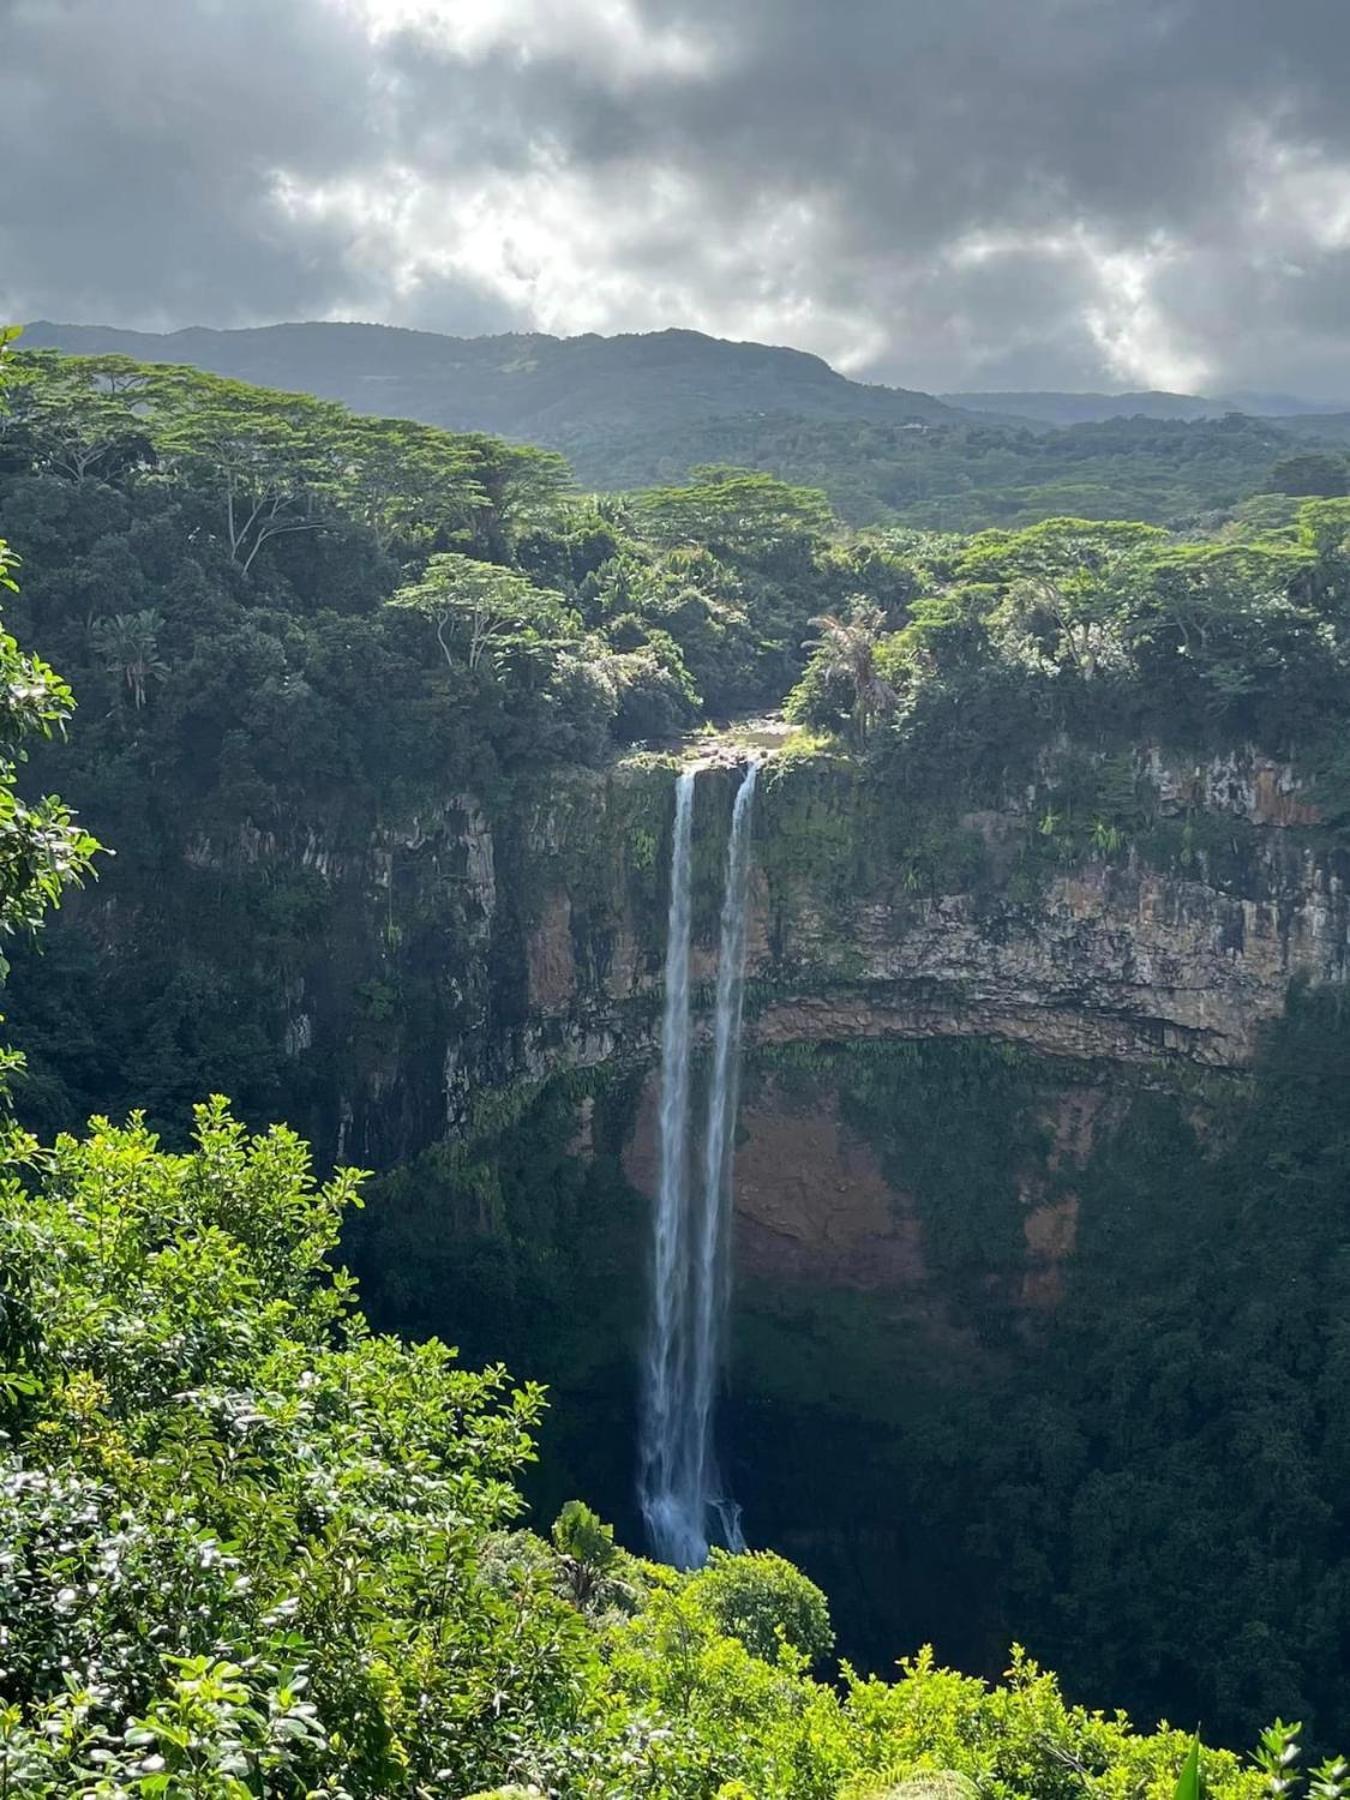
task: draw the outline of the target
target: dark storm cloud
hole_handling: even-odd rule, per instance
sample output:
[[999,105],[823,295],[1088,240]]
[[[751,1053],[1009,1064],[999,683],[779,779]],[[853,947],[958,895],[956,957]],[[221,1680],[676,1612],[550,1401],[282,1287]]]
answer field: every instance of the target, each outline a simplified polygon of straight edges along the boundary
[[13,184],[0,204],[0,303],[10,310],[139,323],[231,320],[343,312],[472,331],[532,322],[549,329],[640,329],[670,323],[804,344],[875,376],[929,386],[1203,380],[1211,387],[1291,384],[1350,394],[1350,108],[1350,17],[1336,0],[831,0],[633,0],[457,0],[371,40],[356,4],[333,0],[20,0],[0,15],[0,147]]
[[13,0],[0,14],[0,159],[7,179],[0,203],[0,295],[10,307],[80,318],[184,321],[207,316],[216,321],[327,305],[347,279],[343,234],[295,227],[275,214],[270,173],[279,165],[326,177],[368,149],[365,38],[324,7],[263,0],[218,5],[189,0]]

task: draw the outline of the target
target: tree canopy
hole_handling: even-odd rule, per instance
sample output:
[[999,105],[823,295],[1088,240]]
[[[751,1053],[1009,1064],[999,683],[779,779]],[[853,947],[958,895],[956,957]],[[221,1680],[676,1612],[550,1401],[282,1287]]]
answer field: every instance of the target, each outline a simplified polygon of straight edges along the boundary
[[[244,1800],[257,1795],[405,1797],[472,1794],[503,1784],[600,1800],[831,1799],[842,1789],[863,1796],[934,1765],[1027,1800],[1128,1792],[1166,1800],[1191,1746],[1179,1731],[1137,1736],[1125,1721],[1067,1705],[1053,1680],[1018,1651],[1000,1688],[945,1672],[921,1654],[894,1685],[847,1674],[842,1688],[812,1680],[807,1665],[830,1648],[821,1594],[778,1557],[721,1557],[690,1578],[625,1555],[586,1507],[565,1508],[550,1543],[524,1530],[514,1478],[529,1455],[542,1395],[494,1368],[471,1374],[437,1341],[411,1346],[369,1333],[330,1254],[360,1177],[314,1182],[303,1145],[282,1128],[249,1138],[218,1100],[198,1109],[193,1147],[167,1155],[137,1120],[56,1142],[34,1184],[19,1177],[36,1146],[17,1142],[0,1183],[4,1448],[0,1458],[0,1584],[6,1631],[0,1779],[9,1795]],[[1214,1800],[1258,1800],[1265,1778],[1226,1752],[1205,1751],[1202,1770]]]
[[[53,794],[30,801],[19,795],[18,776],[31,744],[63,732],[75,705],[70,689],[41,658],[22,650],[11,633],[0,629],[0,932],[9,933],[36,926],[70,883],[79,881],[90,867],[98,846],[92,837],[78,826],[70,810]],[[0,537],[0,591],[17,595],[19,558]],[[0,397],[10,376],[9,356],[16,332],[0,331]]]
[[[116,849],[96,906],[50,937],[18,994],[44,1139],[17,1137],[0,1194],[7,1645],[0,1759],[11,1792],[402,1795],[531,1782],[546,1792],[653,1800],[864,1800],[937,1768],[968,1777],[980,1792],[1167,1800],[1190,1743],[1065,1703],[1055,1682],[1019,1653],[1002,1685],[965,1680],[920,1654],[896,1681],[838,1681],[819,1589],[777,1557],[723,1558],[686,1582],[630,1556],[578,1501],[548,1533],[526,1531],[518,1483],[533,1453],[541,1395],[370,1331],[332,1247],[360,1182],[323,1182],[292,1131],[248,1131],[212,1101],[183,1147],[190,1102],[229,1084],[248,1119],[320,1119],[324,1161],[352,1156],[350,1096],[418,1063],[390,1110],[381,1225],[412,1248],[389,1284],[411,1294],[452,1257],[480,1307],[578,1309],[572,1273],[541,1221],[584,1235],[595,1194],[522,1097],[476,1095],[510,1118],[497,1166],[484,1173],[437,1142],[457,1196],[492,1224],[528,1191],[535,1287],[518,1246],[453,1237],[429,1164],[460,1076],[447,1051],[492,1026],[520,1034],[528,986],[558,974],[512,953],[537,920],[522,846],[623,748],[790,699],[907,825],[918,822],[898,872],[917,897],[966,852],[964,819],[1011,792],[1056,785],[1017,876],[1089,854],[1124,865],[1144,833],[1122,748],[1243,744],[1295,755],[1334,830],[1349,813],[1350,502],[1334,495],[1234,510],[1186,531],[1061,513],[967,536],[945,529],[849,530],[816,493],[761,471],[703,469],[643,498],[579,496],[555,456],[119,359],[21,358],[0,431],[5,599],[19,633],[56,658],[83,702],[39,659],[0,638],[0,925],[33,925],[88,864],[95,845],[51,799],[23,799],[57,780]],[[1182,1621],[1223,1589],[1225,1635],[1204,1673],[1214,1704],[1243,1719],[1269,1693],[1330,1692],[1340,1567],[1334,1034],[1296,1031],[1264,1114],[1226,1161],[1205,1161],[1189,1118],[1159,1130],[1156,1166],[1109,1162],[1094,1178],[1205,1221],[1205,1279],[1223,1277],[1223,1384],[1194,1352],[1200,1276],[1147,1270],[1154,1311],[1143,1325],[1099,1270],[1056,1381],[988,1403],[971,1462],[957,1424],[922,1466],[940,1484],[978,1470],[962,1529],[1008,1551],[1003,1592],[1076,1666],[1151,1703],[1181,1659]],[[939,1185],[933,1095],[976,1102],[940,1148],[952,1167],[947,1239],[934,1234],[933,1265],[975,1291],[988,1274],[990,1169],[1006,1176],[1010,1138],[987,1066],[890,1087],[881,1057],[854,1058],[922,1202]],[[1246,1545],[1281,1545],[1284,1587],[1224,1586],[1213,1545],[1235,1521]],[[649,818],[616,845],[626,904],[649,895],[660,842]],[[589,951],[597,871],[574,868],[558,960]],[[1184,1448],[1141,1437],[1138,1395],[1185,1408]],[[1267,1792],[1267,1776],[1206,1752],[1216,1796]],[[334,873],[346,858],[374,896],[369,916],[343,912]],[[608,1100],[590,1091],[595,1164],[615,1164]],[[1177,867],[1238,851],[1176,829]],[[1301,1310],[1273,1305],[1268,1270],[1297,1268]],[[1296,1408],[1291,1368],[1322,1370],[1317,1402]],[[1263,1266],[1247,1267],[1251,1208],[1261,1215]],[[1079,1460],[1085,1419],[1097,1435],[1099,1471]]]

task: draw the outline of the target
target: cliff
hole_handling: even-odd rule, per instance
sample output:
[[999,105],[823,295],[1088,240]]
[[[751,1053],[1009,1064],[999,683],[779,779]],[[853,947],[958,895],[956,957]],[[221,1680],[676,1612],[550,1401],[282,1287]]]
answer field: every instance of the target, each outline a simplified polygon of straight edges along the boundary
[[[1131,831],[1097,818],[1077,826],[1058,817],[1054,758],[1040,781],[999,808],[941,818],[840,762],[770,764],[758,810],[747,1041],[752,1047],[889,1037],[980,1036],[1021,1043],[1043,1054],[1139,1061],[1175,1058],[1224,1069],[1249,1061],[1260,1025],[1281,1012],[1290,981],[1342,982],[1347,958],[1346,857],[1302,794],[1293,772],[1250,753],[1190,765],[1149,750],[1134,759]],[[658,977],[662,858],[650,770],[639,765],[587,782],[530,834],[535,884],[525,934],[527,1067],[545,1040],[574,1060],[650,1052]],[[730,784],[717,767],[703,781],[698,829],[703,849],[700,938],[705,957],[712,952],[716,857]],[[633,814],[637,794],[645,795],[645,826]]]
[[[1110,759],[1061,744],[1046,751],[1031,783],[973,811],[938,793],[891,784],[842,758],[773,756],[757,800],[745,1039],[751,1062],[800,1047],[959,1039],[1018,1046],[1035,1056],[1117,1068],[1243,1070],[1265,1025],[1282,1014],[1290,983],[1342,984],[1348,963],[1347,855],[1290,770],[1246,751],[1203,762],[1148,749]],[[515,1115],[544,1084],[567,1075],[650,1075],[657,1056],[674,761],[640,754],[536,788],[448,796],[391,819],[296,818],[287,834],[246,830],[227,842],[198,831],[151,881],[117,869],[73,904],[55,937],[58,963],[75,941],[96,947],[105,1014],[116,1015],[134,986],[140,1010],[167,975],[201,990],[198,1030],[249,1031],[248,1056],[224,1039],[231,1076],[255,1072],[258,1107],[289,1112],[314,1139],[321,1157],[388,1167],[445,1140],[469,1142]],[[733,744],[711,749],[695,802],[695,983],[706,990],[714,972],[723,847],[739,756]],[[65,1036],[48,1061],[36,1026],[38,1072],[79,1075],[84,1065]],[[37,979],[21,957],[13,997],[21,1019]],[[239,1021],[238,984],[250,978],[256,1011]],[[220,1081],[207,1053],[198,1087]],[[90,1105],[116,1105],[92,1079]]]
[[[1140,1332],[1151,1347],[1180,1269],[1208,1273],[1264,1219],[1283,1235],[1287,1206],[1248,1189],[1267,1152],[1277,1193],[1306,1152],[1279,1139],[1289,1100],[1263,1098],[1270,1079],[1333,1083],[1349,1052],[1335,1006],[1289,1025],[1290,994],[1337,996],[1346,977],[1346,849],[1290,771],[1244,751],[1204,761],[1146,748],[1119,757],[1058,743],[1024,785],[967,802],[930,781],[891,781],[830,756],[774,757],[757,802],[725,1459],[753,1538],[792,1553],[831,1590],[848,1652],[877,1665],[931,1637],[946,1656],[996,1672],[1021,1619],[1040,1620],[1039,1649],[1127,1694],[1133,1677],[1084,1649],[1053,1596],[1085,1589],[1065,1522],[1085,1461],[1074,1444],[1111,1412],[1121,1344]],[[673,775],[670,757],[640,755],[543,785],[447,796],[388,817],[298,816],[284,833],[195,834],[150,877],[116,867],[63,914],[40,965],[17,957],[10,1013],[34,1065],[27,1101],[69,1115],[118,1104],[113,1079],[155,1093],[170,1130],[200,1094],[229,1081],[250,1117],[290,1116],[320,1151],[382,1171],[347,1245],[377,1325],[444,1335],[472,1362],[500,1359],[552,1389],[539,1512],[585,1492],[632,1542],[634,1382],[643,1327]],[[727,827],[740,749],[715,751],[697,789],[693,877],[700,1012],[708,1012]],[[1120,1462],[1137,1452],[1136,1418],[1176,1416],[1153,1394],[1121,1406]],[[1324,1207],[1294,1245],[1321,1267]],[[1194,1300],[1186,1299],[1177,1341],[1191,1346]],[[1064,1391],[1099,1366],[1102,1392]],[[1244,1315],[1239,1342],[1262,1342]]]

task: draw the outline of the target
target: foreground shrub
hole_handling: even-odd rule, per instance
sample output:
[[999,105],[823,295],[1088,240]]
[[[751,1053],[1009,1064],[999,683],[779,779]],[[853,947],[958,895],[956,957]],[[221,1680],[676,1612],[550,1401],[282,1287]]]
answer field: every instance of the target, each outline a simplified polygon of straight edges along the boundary
[[[832,1643],[824,1596],[777,1555],[721,1555],[689,1578],[627,1555],[584,1503],[565,1507],[550,1543],[521,1527],[516,1482],[542,1402],[537,1388],[514,1388],[500,1369],[468,1373],[439,1342],[410,1346],[369,1333],[330,1254],[358,1177],[315,1183],[304,1146],[285,1129],[250,1138],[218,1101],[199,1110],[193,1151],[166,1155],[138,1121],[59,1140],[51,1152],[10,1131],[0,1198],[0,1795],[98,1800],[426,1800],[480,1794],[584,1800],[968,1800],[970,1786],[995,1800],[1170,1800],[1189,1740],[1066,1705],[1053,1678],[1018,1655],[1005,1685],[992,1688],[915,1658],[893,1684],[848,1676],[842,1690],[807,1673]],[[1226,1752],[1204,1753],[1205,1792],[1215,1800],[1257,1800],[1293,1738],[1277,1727],[1247,1772]],[[1326,1764],[1309,1792],[1343,1800]]]
[[707,1567],[691,1578],[689,1589],[724,1632],[739,1639],[752,1654],[773,1661],[783,1641],[811,1665],[828,1656],[834,1641],[826,1597],[820,1589],[785,1559],[769,1551],[736,1555],[714,1548]]

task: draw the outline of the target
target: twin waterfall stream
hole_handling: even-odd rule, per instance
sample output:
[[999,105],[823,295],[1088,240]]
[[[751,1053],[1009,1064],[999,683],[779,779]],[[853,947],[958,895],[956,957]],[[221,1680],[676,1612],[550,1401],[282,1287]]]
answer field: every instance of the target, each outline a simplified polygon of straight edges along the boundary
[[677,779],[665,979],[660,1107],[660,1167],[653,1240],[653,1287],[644,1380],[639,1497],[651,1548],[658,1558],[685,1569],[703,1564],[714,1531],[732,1549],[742,1548],[738,1510],[724,1489],[716,1464],[714,1414],[730,1288],[730,1220],[750,865],[751,821],[759,764],[749,763],[736,794],[728,843],[716,986],[713,1045],[701,1159],[691,1154],[691,861],[696,768],[683,770]]

